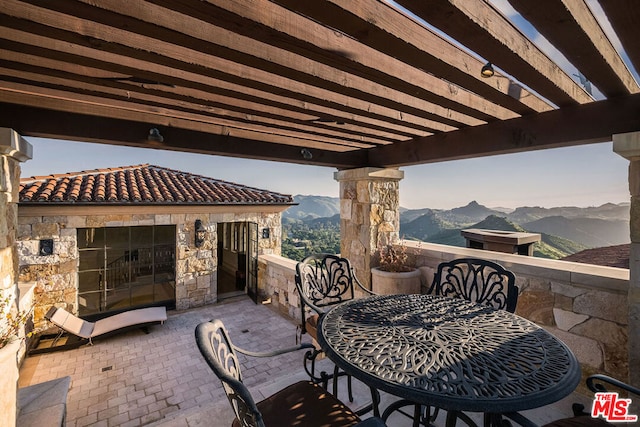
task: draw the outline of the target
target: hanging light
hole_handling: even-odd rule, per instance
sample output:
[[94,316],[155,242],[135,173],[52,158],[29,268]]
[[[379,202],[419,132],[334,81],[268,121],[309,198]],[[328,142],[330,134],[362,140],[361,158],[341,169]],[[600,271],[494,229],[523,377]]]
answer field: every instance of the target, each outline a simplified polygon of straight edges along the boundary
[[148,141],[155,142],[160,142],[160,143],[164,141],[164,139],[159,130],[160,129],[155,128],[151,128],[147,137]]
[[492,65],[489,61],[482,67],[481,72],[481,76],[485,78],[493,77],[495,73]]

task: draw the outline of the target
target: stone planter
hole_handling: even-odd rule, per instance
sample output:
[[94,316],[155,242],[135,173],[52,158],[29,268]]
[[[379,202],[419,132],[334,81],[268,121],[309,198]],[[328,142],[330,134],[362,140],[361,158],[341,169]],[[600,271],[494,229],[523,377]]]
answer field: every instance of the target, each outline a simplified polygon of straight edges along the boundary
[[392,294],[421,294],[421,272],[417,269],[407,272],[389,272],[380,270],[377,268],[371,268],[372,280],[372,291],[377,294],[387,295]]
[[17,414],[17,398],[18,380],[19,372],[17,360],[17,354],[20,347],[20,340],[15,340],[12,342],[0,349],[0,382],[0,426],[15,426]]

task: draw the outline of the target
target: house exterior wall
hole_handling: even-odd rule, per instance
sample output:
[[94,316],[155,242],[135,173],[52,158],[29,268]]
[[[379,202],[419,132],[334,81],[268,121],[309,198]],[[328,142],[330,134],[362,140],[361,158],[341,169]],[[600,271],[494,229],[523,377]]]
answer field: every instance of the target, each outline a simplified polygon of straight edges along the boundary
[[[35,282],[36,306],[34,310],[34,321],[36,328],[45,327],[44,314],[53,305],[65,308],[77,314],[78,262],[77,229],[88,228],[163,225],[176,225],[176,309],[184,309],[205,305],[217,301],[217,224],[225,222],[254,222],[258,224],[258,229],[271,228],[269,239],[258,238],[258,254],[281,254],[281,212],[285,208],[248,207],[184,207],[178,208],[167,206],[162,207],[126,206],[89,207],[75,206],[53,207],[21,206],[18,210],[18,224],[16,245],[19,262],[18,282]],[[194,222],[199,218],[207,230],[207,237],[202,247],[195,248]],[[54,251],[52,255],[39,256],[39,239],[54,239]]]

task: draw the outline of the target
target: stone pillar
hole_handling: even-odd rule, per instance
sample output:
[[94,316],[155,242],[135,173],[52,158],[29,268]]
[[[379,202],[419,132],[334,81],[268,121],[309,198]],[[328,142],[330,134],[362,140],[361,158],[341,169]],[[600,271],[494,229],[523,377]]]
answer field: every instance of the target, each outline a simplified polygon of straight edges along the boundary
[[[17,310],[18,288],[17,284],[18,268],[18,256],[15,246],[17,223],[17,209],[20,173],[19,163],[32,158],[32,146],[14,131],[6,128],[0,128],[0,293],[2,298],[6,296],[15,301],[13,310]],[[1,426],[12,426],[16,425],[17,409],[17,386],[18,374],[17,353],[20,346],[14,343],[0,349],[0,420]],[[3,318],[5,313],[0,314]]]
[[640,338],[640,132],[613,135],[613,151],[630,161],[628,181],[631,198],[630,217],[630,235],[631,243],[629,264],[630,274],[628,297],[628,341],[629,383],[640,388]]
[[350,260],[355,270],[357,276],[364,286],[370,289],[371,273],[370,274],[371,257],[379,244],[394,243],[399,237],[399,182],[404,176],[404,172],[394,169],[362,168],[336,172],[334,177],[340,184],[341,251],[342,256]]

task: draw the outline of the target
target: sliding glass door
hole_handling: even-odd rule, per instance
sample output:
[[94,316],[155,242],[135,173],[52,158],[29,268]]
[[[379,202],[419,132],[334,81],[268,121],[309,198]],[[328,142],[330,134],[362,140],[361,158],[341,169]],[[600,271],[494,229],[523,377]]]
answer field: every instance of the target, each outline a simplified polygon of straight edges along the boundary
[[152,305],[165,305],[171,307],[175,306],[175,267],[176,235],[175,226],[141,226],[137,227],[118,227],[78,229],[78,245],[80,262],[78,288],[79,315],[88,315],[125,310],[131,308]]

